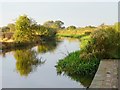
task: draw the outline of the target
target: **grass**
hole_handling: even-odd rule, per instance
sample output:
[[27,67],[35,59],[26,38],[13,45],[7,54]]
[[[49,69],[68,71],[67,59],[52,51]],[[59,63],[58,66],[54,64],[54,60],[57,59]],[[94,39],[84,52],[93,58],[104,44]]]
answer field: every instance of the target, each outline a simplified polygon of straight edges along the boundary
[[80,82],[83,86],[87,88],[88,87],[89,87],[91,83],[98,68],[100,61],[99,59],[95,58],[95,57],[88,60],[84,60],[80,58],[80,54],[83,52],[80,51],[76,51],[71,53],[69,55],[63,59],[59,60],[59,61],[56,66],[57,71],[58,75],[61,75],[63,72],[63,75],[66,75],[70,77],[71,79],[77,81],[75,82]]
[[63,37],[67,37],[80,38],[87,35],[91,35],[89,34],[95,30],[97,29],[95,28],[78,28],[80,29],[76,29],[68,30],[70,29],[66,30],[68,29],[60,30],[57,31],[57,36]]
[[80,58],[81,51],[80,53],[80,51],[76,51],[71,53],[69,55],[63,59],[59,60],[59,62],[57,64],[56,69],[57,67],[57,72],[60,73],[64,72],[64,73],[72,75],[71,74],[75,75],[73,74],[86,75],[91,75],[95,74],[96,71],[99,64],[99,59],[95,58],[91,58],[90,60],[84,60]]
[[76,35],[70,34],[68,35],[64,34],[60,35],[62,34],[58,34],[55,36],[61,37],[65,37],[76,38],[80,38],[86,36],[85,34],[81,35]]

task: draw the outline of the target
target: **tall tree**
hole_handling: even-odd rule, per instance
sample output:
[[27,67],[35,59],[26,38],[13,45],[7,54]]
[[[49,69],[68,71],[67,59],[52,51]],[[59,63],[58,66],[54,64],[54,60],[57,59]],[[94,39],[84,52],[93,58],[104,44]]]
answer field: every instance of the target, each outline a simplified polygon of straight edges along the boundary
[[59,29],[60,28],[61,29],[64,24],[65,23],[59,20],[57,20],[56,22],[55,20],[55,25],[58,27],[55,27]]
[[32,20],[27,17],[29,16],[23,15],[22,16],[18,16],[20,17],[16,20],[15,26],[16,30],[14,36],[15,41],[20,42],[24,42],[33,41],[34,39],[34,32],[35,34],[34,29],[31,29],[31,25],[32,26],[36,23],[32,22]]
[[47,21],[42,25],[46,27],[51,27],[54,23],[54,21]]

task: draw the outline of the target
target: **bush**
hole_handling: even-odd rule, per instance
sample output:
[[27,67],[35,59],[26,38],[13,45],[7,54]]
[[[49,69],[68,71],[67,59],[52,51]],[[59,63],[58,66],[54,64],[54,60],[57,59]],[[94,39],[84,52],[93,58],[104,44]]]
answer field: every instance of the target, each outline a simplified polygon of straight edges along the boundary
[[47,38],[51,37],[54,37],[56,33],[56,30],[52,28],[42,26],[38,26],[37,33],[39,35],[43,37],[49,37]]
[[89,60],[84,60],[80,58],[81,51],[80,53],[80,51],[76,51],[76,52],[71,53],[66,57],[63,59],[62,59],[58,62],[56,68],[57,66],[57,72],[60,73],[64,72],[66,74],[71,74],[69,75],[73,74],[86,75],[91,75],[95,74],[96,71],[99,63],[99,60],[96,58],[92,58]]
[[[112,27],[108,27],[106,28],[102,28],[93,32],[92,33],[90,37],[84,41],[83,39],[80,45],[85,47],[81,47],[81,51],[83,52],[80,56],[82,57],[80,58],[85,58],[87,59],[92,57],[95,56],[98,58],[102,59],[105,58],[103,59],[107,58],[105,59],[112,58],[120,58],[120,56],[118,54],[118,50],[120,46],[120,40],[119,42],[120,36],[120,32],[118,32]],[[86,42],[86,44],[83,43]]]

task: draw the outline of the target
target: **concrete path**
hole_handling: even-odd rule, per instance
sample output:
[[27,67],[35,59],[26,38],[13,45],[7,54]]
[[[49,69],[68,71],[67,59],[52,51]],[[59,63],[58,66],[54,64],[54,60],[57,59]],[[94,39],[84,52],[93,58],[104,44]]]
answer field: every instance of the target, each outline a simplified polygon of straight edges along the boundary
[[95,76],[89,88],[117,88],[117,90],[119,85],[117,84],[119,84],[118,81],[119,81],[118,78],[119,80],[118,70],[120,70],[120,68],[117,67],[120,67],[118,64],[119,61],[119,65],[120,64],[119,60],[115,60],[107,59],[105,60],[101,60],[100,64],[98,68],[98,71],[97,71]]

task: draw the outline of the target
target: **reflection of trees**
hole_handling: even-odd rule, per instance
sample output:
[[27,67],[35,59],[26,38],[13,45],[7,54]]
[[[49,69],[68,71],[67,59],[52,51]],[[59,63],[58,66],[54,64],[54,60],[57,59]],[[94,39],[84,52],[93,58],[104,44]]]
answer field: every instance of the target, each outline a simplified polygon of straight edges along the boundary
[[34,50],[28,49],[27,50],[23,49],[24,50],[16,50],[14,55],[16,59],[16,68],[18,72],[19,72],[21,76],[28,76],[29,73],[34,71],[38,65],[40,65],[44,63],[46,61],[40,61],[42,60],[37,58],[37,54]]
[[59,37],[60,40],[65,40],[65,39],[69,41],[70,42],[78,41],[80,39],[68,37]]
[[[73,74],[65,73],[65,71],[63,75],[68,76],[69,76],[69,78],[77,82],[81,83],[84,87],[88,88],[90,85],[93,79],[95,74],[91,75],[83,75],[85,76],[77,74]],[[58,75],[62,75],[63,74],[61,72],[57,72]]]
[[39,45],[38,46],[38,53],[44,53],[50,51],[51,51],[51,52],[55,50],[58,44],[58,41],[54,40],[50,40],[52,41],[46,41],[42,43]]

